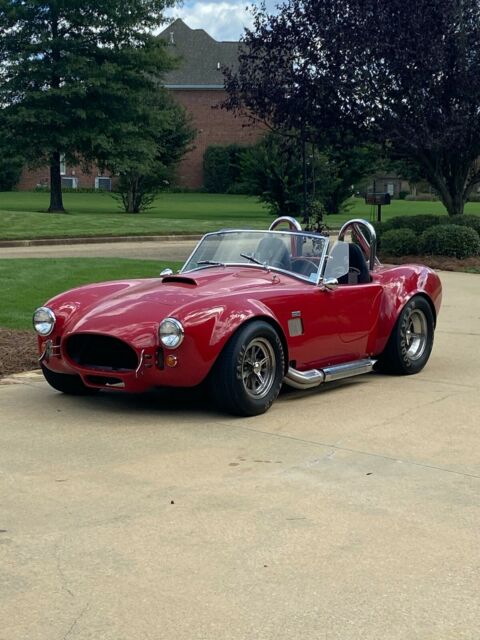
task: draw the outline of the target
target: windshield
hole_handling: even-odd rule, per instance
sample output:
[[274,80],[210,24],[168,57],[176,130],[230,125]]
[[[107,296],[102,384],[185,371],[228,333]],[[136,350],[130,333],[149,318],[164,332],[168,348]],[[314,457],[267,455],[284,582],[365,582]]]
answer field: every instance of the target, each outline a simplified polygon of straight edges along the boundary
[[287,272],[311,282],[317,282],[327,243],[326,238],[312,234],[286,232],[248,231],[225,231],[206,235],[200,242],[180,272],[213,266],[238,265],[248,265],[260,268],[271,268]]

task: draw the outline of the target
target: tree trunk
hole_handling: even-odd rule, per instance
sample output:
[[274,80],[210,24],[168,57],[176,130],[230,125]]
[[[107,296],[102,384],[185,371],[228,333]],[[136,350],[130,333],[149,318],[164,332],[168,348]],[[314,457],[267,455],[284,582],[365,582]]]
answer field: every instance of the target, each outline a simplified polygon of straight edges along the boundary
[[57,212],[64,213],[65,211],[63,204],[61,184],[60,161],[60,151],[56,151],[52,154],[50,166],[50,204],[48,212]]
[[446,209],[449,216],[461,215],[464,213],[465,199],[462,193],[439,192],[440,198]]
[[137,176],[130,176],[128,180],[128,186],[126,202],[127,200],[126,213],[139,213],[138,204],[138,192],[139,180]]

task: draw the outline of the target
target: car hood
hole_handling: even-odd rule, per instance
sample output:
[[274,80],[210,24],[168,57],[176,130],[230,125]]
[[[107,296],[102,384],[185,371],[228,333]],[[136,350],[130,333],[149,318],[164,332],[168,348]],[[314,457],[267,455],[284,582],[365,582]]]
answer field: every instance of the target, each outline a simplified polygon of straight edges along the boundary
[[63,321],[63,334],[83,332],[105,333],[130,340],[140,347],[150,346],[162,319],[171,315],[183,321],[194,317],[198,320],[200,310],[214,306],[217,310],[227,305],[227,299],[248,293],[250,297],[255,297],[261,293],[292,279],[257,268],[237,268],[210,268],[190,273],[169,276],[159,279],[117,281],[90,285],[69,291],[47,303]]

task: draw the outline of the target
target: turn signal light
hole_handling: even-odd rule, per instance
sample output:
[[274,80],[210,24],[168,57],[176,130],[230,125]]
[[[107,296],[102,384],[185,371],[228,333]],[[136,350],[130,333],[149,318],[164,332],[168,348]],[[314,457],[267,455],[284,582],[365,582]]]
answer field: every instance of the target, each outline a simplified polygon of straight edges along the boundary
[[176,355],[170,354],[165,357],[165,364],[169,367],[173,367],[177,366],[178,362],[178,359]]

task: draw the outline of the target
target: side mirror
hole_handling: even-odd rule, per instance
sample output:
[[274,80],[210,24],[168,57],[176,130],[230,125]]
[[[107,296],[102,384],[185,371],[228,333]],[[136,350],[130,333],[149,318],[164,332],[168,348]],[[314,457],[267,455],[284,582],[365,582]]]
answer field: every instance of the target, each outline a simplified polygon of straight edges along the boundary
[[173,274],[173,270],[169,268],[165,268],[160,272],[160,276],[168,276]]
[[321,281],[320,282],[320,288],[323,290],[329,291],[333,291],[337,289],[339,285],[338,280],[335,278],[327,278]]

